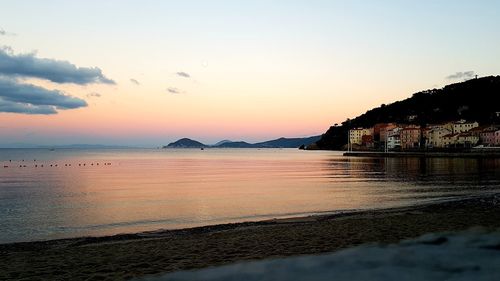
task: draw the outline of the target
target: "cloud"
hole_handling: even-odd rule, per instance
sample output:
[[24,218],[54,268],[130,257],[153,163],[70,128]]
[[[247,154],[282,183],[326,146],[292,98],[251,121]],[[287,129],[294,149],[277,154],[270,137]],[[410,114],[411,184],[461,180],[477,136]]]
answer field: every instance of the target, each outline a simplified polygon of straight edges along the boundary
[[43,114],[47,115],[52,114],[57,114],[57,112],[53,106],[48,106],[44,105],[38,106],[30,104],[17,103],[8,101],[4,101],[1,97],[0,99],[0,112],[14,113],[33,114]]
[[83,85],[94,83],[112,84],[116,84],[114,81],[104,76],[100,68],[94,67],[78,67],[67,61],[41,58],[37,58],[34,53],[23,54],[15,55],[10,47],[2,47],[0,50],[0,74],[8,76],[21,77],[30,77],[43,79],[58,83],[71,83]]
[[101,94],[96,92],[93,92],[86,95],[88,98],[96,97],[100,97],[102,96]]
[[168,89],[167,87],[167,91],[170,93],[175,94],[179,94],[184,93],[184,92],[177,88],[173,87],[169,87]]
[[138,80],[131,78],[130,81],[131,82],[134,84],[139,85],[140,85],[140,82]]
[[190,78],[191,76],[191,75],[185,72],[176,72],[176,75],[181,76],[179,77]]
[[29,84],[24,84],[10,78],[0,77],[0,112],[10,112],[32,114],[56,114],[57,110],[74,109],[88,106],[86,101],[82,99],[64,94],[63,92],[56,90],[50,90],[37,86]]
[[15,33],[11,33],[4,30],[5,29],[0,28],[0,36],[16,36],[16,35]]
[[446,79],[468,79],[472,78],[476,75],[474,71],[467,71],[463,72],[457,72],[446,77]]

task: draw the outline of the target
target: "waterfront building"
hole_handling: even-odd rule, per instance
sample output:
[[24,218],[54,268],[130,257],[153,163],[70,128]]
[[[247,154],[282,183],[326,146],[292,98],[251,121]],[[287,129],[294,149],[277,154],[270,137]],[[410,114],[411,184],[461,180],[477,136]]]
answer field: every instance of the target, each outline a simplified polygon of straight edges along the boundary
[[447,135],[446,135],[442,137],[443,141],[443,147],[454,147],[457,141],[458,134],[454,134],[452,133]]
[[453,134],[456,134],[466,132],[470,130],[479,126],[479,123],[477,122],[468,122],[465,120],[458,120],[460,121],[451,122],[446,124],[445,126],[452,131]]
[[388,133],[388,132],[397,127],[398,126],[394,123],[388,123],[381,126],[380,127],[380,135],[379,140],[381,143],[385,143],[387,141]]
[[420,146],[421,128],[418,126],[413,125],[403,128],[400,132],[401,148],[404,149],[410,149],[419,148]]
[[444,140],[444,136],[452,133],[452,131],[448,129],[443,126],[437,125],[439,126],[433,126],[428,129],[425,134],[425,146],[428,148],[441,148],[445,147]]
[[401,127],[395,127],[387,132],[387,148],[390,150],[401,148],[401,138],[400,133],[403,128]]
[[395,123],[379,123],[374,125],[373,130],[374,141],[377,142],[385,142],[387,137],[387,131],[397,126]]
[[456,145],[460,147],[465,147],[469,148],[474,146],[478,144],[479,140],[479,137],[467,132],[463,132],[465,133],[459,133],[456,140]]
[[349,130],[349,143],[351,144],[362,145],[363,141],[363,136],[372,135],[373,135],[373,130],[370,128],[357,128]]

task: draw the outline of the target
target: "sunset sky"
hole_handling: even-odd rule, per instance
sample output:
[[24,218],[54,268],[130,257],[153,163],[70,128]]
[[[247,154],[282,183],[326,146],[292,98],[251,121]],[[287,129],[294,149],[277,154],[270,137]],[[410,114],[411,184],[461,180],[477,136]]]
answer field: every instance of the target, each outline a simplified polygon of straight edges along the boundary
[[500,75],[500,1],[269,1],[124,1],[0,1],[0,146],[15,143],[24,143],[48,145],[78,143],[159,146],[184,136],[212,144],[222,139],[260,141],[284,136],[295,137],[321,134],[331,125],[356,116],[375,106],[408,97],[415,92],[469,79],[475,76]]

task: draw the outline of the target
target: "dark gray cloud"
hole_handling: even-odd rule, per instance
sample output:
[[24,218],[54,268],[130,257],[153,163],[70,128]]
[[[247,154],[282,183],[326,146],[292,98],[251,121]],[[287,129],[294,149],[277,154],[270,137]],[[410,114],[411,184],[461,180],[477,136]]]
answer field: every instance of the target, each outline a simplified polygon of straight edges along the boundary
[[474,71],[466,71],[464,72],[457,72],[446,77],[448,79],[469,79],[475,77],[475,75],[476,75]]
[[14,113],[31,114],[43,114],[47,115],[52,114],[57,114],[57,113],[56,109],[52,106],[40,105],[40,106],[29,104],[18,103],[14,102],[6,101],[1,98],[0,99],[0,112]]
[[131,82],[134,84],[139,85],[140,85],[140,82],[138,80],[131,78],[130,81]]
[[53,114],[57,113],[57,109],[61,110],[68,109],[74,109],[87,106],[87,102],[82,99],[64,94],[63,92],[56,90],[50,90],[37,86],[29,84],[24,84],[10,78],[0,77],[0,112],[11,112],[33,114]]
[[0,35],[3,36],[7,35],[7,32],[1,28],[0,29]]
[[179,77],[190,78],[191,76],[191,75],[185,72],[176,72],[176,75],[181,76]]
[[0,74],[8,76],[21,77],[30,77],[44,79],[58,83],[71,83],[83,85],[93,83],[116,84],[114,81],[104,76],[100,68],[94,67],[78,67],[67,61],[41,58],[37,58],[34,53],[15,55],[10,47],[0,48]]
[[175,94],[180,94],[184,92],[179,89],[174,87],[170,87],[166,89],[168,90],[167,91],[170,93]]

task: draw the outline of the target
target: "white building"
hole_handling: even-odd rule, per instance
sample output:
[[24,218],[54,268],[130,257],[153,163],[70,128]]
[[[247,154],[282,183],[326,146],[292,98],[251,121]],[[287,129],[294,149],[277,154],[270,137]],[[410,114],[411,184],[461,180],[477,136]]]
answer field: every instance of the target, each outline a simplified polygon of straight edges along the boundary
[[401,127],[397,127],[392,129],[387,132],[387,148],[390,149],[400,148],[401,146],[401,141],[400,132],[402,129]]

